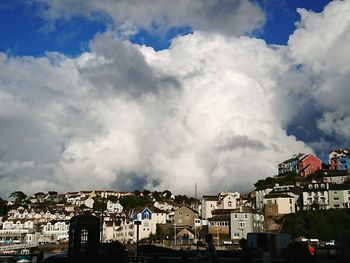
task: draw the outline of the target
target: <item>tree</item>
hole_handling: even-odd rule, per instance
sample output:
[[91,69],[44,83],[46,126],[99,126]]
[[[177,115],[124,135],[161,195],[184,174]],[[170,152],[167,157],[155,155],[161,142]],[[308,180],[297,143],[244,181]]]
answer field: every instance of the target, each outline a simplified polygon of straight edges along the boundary
[[189,200],[189,198],[185,195],[177,195],[176,197],[175,195],[175,200],[174,200],[177,204],[181,204],[185,203],[183,204],[188,204]]
[[1,198],[0,199],[0,216],[4,216],[6,215],[8,211],[7,202]]
[[93,211],[102,212],[106,210],[107,208],[107,203],[103,200],[97,199],[97,197],[94,201],[93,207]]
[[16,192],[12,192],[9,196],[9,198],[15,198],[15,203],[18,204],[22,204],[23,202],[27,197],[28,196],[21,191],[14,191]]
[[150,191],[145,189],[142,193],[144,197],[145,196],[149,196],[151,192]]
[[133,208],[139,208],[151,203],[152,202],[149,197],[145,196],[141,197],[142,196],[133,196],[129,195],[131,196],[125,196],[120,198],[119,201],[125,210],[130,210]]
[[109,200],[114,203],[115,203],[120,199],[116,196],[112,196],[112,195],[108,197],[108,201]]
[[163,195],[165,199],[170,199],[172,195],[172,193],[168,190],[166,190],[162,192],[162,196]]

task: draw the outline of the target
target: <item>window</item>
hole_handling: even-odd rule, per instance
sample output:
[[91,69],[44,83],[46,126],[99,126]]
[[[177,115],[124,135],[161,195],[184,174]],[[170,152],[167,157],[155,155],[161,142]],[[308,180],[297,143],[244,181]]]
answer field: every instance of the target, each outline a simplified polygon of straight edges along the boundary
[[82,229],[81,232],[81,252],[87,252],[87,248],[88,236],[88,230],[86,229]]
[[292,199],[289,199],[289,203],[292,204]]
[[228,207],[232,207],[232,202],[230,200],[228,203]]
[[248,218],[248,215],[246,213],[244,217],[247,218]]
[[236,220],[238,218],[237,214],[235,214],[234,217]]
[[246,225],[244,221],[240,221],[240,223],[239,221],[237,225],[239,229],[244,229]]

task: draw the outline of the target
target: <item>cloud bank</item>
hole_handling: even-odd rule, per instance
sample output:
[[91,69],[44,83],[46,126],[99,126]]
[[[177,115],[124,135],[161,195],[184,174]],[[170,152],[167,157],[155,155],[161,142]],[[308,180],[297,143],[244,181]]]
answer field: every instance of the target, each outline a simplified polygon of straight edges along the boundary
[[[300,10],[301,20],[287,46],[268,46],[263,40],[229,34],[203,27],[201,31],[174,39],[169,49],[159,51],[118,39],[112,30],[98,34],[90,41],[90,50],[73,59],[57,53],[49,53],[43,57],[13,57],[0,53],[0,193],[7,194],[13,190],[38,191],[53,189],[64,191],[82,189],[109,188],[119,190],[132,190],[136,188],[167,189],[177,193],[193,194],[195,182],[201,193],[215,193],[222,190],[247,191],[257,179],[276,174],[276,164],[297,152],[312,152],[312,148],[287,132],[287,128],[303,116],[306,108],[321,113],[322,118],[312,120],[319,132],[339,136],[349,141],[349,107],[345,99],[350,97],[348,85],[349,67],[346,62],[349,58],[349,38],[348,14],[350,2],[334,1],[320,14]],[[74,1],[65,1],[72,7],[66,12],[60,1],[50,1],[50,15],[55,16],[61,12],[67,15],[75,15]],[[94,4],[108,6],[109,1],[87,1],[81,11],[90,16]],[[151,25],[139,18],[134,25]],[[227,4],[246,5],[241,1],[226,1]],[[126,8],[128,2],[120,1],[120,8]],[[166,18],[174,25],[177,18]],[[137,14],[137,9],[129,12],[130,16]],[[250,31],[244,25],[240,32]],[[201,1],[203,5],[213,2]]]

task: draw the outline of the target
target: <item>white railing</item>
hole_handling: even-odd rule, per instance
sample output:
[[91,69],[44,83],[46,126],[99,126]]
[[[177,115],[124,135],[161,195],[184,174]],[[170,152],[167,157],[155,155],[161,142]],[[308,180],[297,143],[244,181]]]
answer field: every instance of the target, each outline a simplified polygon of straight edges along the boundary
[[12,250],[18,250],[32,248],[39,246],[38,245],[37,241],[32,243],[26,243],[18,244],[4,245],[0,246],[0,252],[2,252]]

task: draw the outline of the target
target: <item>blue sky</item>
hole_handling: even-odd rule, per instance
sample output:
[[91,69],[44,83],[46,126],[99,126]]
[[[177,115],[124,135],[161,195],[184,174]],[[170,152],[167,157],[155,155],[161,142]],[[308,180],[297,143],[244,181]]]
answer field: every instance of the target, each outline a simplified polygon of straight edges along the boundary
[[[38,6],[34,4],[29,5],[26,1],[21,0],[17,1],[0,0],[0,20],[2,37],[0,41],[0,51],[16,56],[30,55],[35,56],[41,56],[48,52],[56,51],[71,56],[76,56],[87,50],[89,42],[96,33],[100,32],[104,32],[107,28],[106,20],[89,19],[79,15],[68,19],[58,19],[52,27],[40,13]],[[252,34],[255,36],[264,39],[267,43],[283,45],[287,43],[289,36],[295,29],[295,23],[301,18],[295,9],[302,8],[319,12],[331,1],[327,0],[295,0],[291,1],[283,0],[274,1],[260,0],[256,0],[266,13],[267,18],[264,28]],[[168,48],[174,36],[186,34],[192,32],[191,27],[175,27],[160,35],[146,30],[142,30],[129,38],[131,42],[151,46],[157,50]]]
[[55,190],[62,191],[101,188],[123,190],[145,189],[168,189],[180,193],[191,193],[196,182],[202,194],[215,194],[219,191],[249,189],[256,180],[276,174],[278,163],[297,153],[315,153],[326,162],[328,151],[335,148],[348,148],[350,141],[350,88],[350,36],[350,1],[300,0],[194,0],[142,0],[22,0],[14,1],[0,0],[0,195],[8,193],[9,189],[35,191]]

